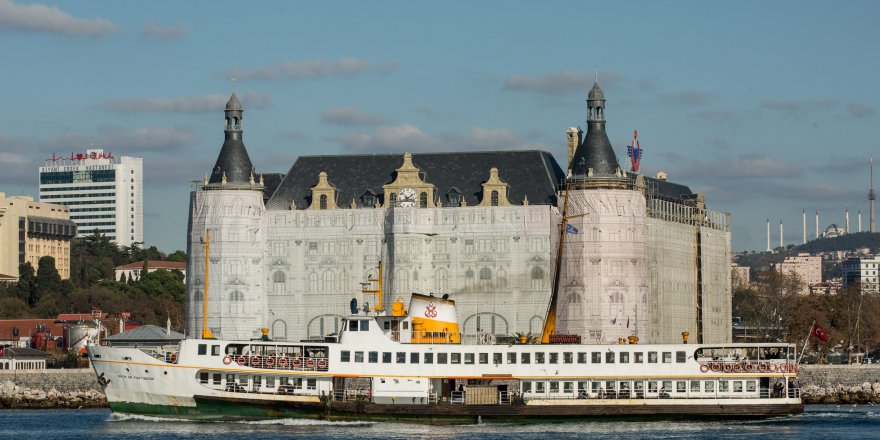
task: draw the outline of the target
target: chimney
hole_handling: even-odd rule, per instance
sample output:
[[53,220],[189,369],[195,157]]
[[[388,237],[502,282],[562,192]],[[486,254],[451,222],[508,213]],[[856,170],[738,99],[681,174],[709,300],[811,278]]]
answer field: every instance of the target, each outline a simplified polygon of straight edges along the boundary
[[568,155],[568,169],[570,170],[572,166],[571,162],[577,149],[580,145],[582,141],[582,137],[583,131],[578,127],[569,127],[567,131]]
[[166,335],[170,335],[171,329],[171,323],[170,316],[168,316],[166,323]]

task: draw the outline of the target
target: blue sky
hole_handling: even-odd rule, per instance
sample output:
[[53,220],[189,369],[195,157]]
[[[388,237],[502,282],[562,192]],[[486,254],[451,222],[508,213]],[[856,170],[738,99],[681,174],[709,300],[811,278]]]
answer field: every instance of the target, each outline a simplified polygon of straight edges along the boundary
[[401,151],[457,151],[535,148],[550,151],[565,166],[565,130],[571,126],[585,126],[585,96],[597,71],[607,99],[608,132],[621,163],[635,128],[645,152],[641,171],[652,175],[663,169],[671,179],[704,193],[711,208],[732,213],[734,250],[764,249],[766,218],[772,221],[776,244],[779,219],[785,221],[786,243],[800,243],[802,208],[808,211],[808,236],[815,235],[813,213],[819,209],[821,224],[843,223],[844,209],[849,206],[853,230],[859,208],[867,229],[868,158],[876,153],[880,67],[875,26],[880,7],[878,2],[685,2],[490,1],[476,2],[245,2],[207,1],[175,2],[60,1],[52,3],[0,0],[0,35],[4,103],[0,109],[0,192],[37,195],[37,169],[53,152],[67,154],[93,146],[145,158],[145,242],[167,251],[185,247],[188,184],[211,169],[223,140],[223,104],[232,90],[230,75],[245,106],[245,143],[258,172],[286,172],[298,155]]

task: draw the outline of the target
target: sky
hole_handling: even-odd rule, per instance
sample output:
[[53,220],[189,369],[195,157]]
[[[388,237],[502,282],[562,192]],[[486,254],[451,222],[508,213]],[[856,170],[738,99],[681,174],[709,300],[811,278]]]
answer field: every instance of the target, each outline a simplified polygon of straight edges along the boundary
[[877,55],[879,2],[726,1],[538,2],[516,1],[336,1],[310,2],[152,1],[148,2],[0,0],[0,76],[3,80],[0,132],[0,192],[38,196],[38,169],[53,152],[65,155],[91,148],[144,158],[145,244],[169,252],[186,247],[188,191],[213,165],[223,141],[223,105],[234,89],[244,103],[244,140],[257,172],[286,172],[299,155],[400,152],[538,149],[549,151],[566,167],[566,128],[585,125],[585,96],[597,76],[607,98],[607,132],[622,165],[627,162],[626,149],[636,128],[644,154],[640,170],[650,176],[664,170],[671,180],[705,194],[709,208],[731,213],[733,250],[765,250],[767,218],[773,224],[773,245],[779,244],[778,223],[785,222],[785,244],[801,243],[801,212],[808,212],[808,237],[815,237],[815,211],[819,212],[821,225],[842,224],[848,207],[853,231],[859,208],[867,231],[868,160],[877,152],[880,59]]

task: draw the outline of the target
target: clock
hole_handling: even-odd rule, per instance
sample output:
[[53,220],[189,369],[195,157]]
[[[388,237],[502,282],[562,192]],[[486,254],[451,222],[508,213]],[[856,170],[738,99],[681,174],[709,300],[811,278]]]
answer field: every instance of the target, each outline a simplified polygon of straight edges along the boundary
[[405,188],[400,191],[399,196],[398,202],[400,207],[412,207],[416,205],[416,191],[411,188]]

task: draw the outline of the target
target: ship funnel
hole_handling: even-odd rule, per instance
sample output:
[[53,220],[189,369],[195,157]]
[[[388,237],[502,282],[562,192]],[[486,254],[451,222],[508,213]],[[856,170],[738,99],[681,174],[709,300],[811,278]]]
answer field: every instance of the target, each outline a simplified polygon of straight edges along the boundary
[[409,314],[412,320],[413,332],[412,343],[455,344],[461,344],[461,339],[454,300],[413,293],[409,305]]

